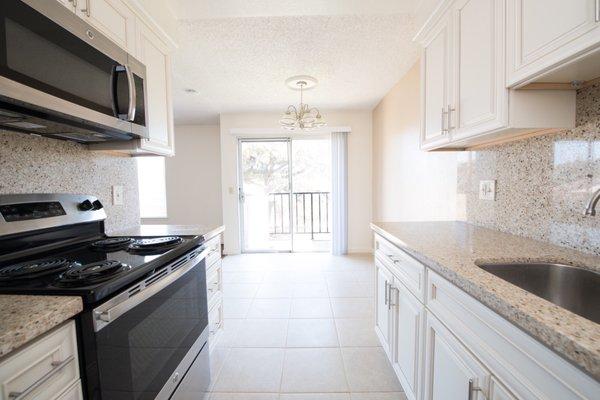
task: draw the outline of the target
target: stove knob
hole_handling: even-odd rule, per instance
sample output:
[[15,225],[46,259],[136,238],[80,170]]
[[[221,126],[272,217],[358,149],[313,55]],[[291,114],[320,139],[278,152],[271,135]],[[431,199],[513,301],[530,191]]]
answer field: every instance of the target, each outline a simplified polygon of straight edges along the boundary
[[79,210],[84,211],[89,211],[93,209],[94,207],[94,206],[90,200],[85,200],[78,205]]
[[92,203],[93,207],[93,210],[99,210],[103,208],[103,207],[102,203],[98,200],[96,200]]

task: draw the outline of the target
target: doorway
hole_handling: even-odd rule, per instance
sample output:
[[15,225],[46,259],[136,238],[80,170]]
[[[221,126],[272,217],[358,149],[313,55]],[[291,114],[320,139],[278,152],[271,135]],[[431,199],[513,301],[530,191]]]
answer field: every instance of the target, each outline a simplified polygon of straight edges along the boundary
[[331,241],[331,144],[328,137],[311,138],[239,139],[239,195],[240,225],[242,252],[326,252],[330,250]]

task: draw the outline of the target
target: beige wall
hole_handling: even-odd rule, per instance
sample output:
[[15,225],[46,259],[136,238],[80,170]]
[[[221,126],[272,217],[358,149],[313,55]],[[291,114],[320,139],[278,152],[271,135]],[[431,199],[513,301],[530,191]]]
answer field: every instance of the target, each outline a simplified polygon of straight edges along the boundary
[[166,164],[167,218],[153,219],[142,219],[143,223],[174,224],[194,224],[214,226],[222,223],[220,142],[218,126],[178,125],[175,129],[176,156],[166,158]]
[[457,203],[464,203],[457,198],[457,152],[426,152],[419,150],[420,108],[420,70],[418,61],[405,76],[390,90],[373,111],[373,219],[379,221],[426,220],[464,219],[464,212],[459,210],[465,208]]
[[[348,139],[348,207],[349,211],[348,230],[348,246],[350,252],[366,252],[371,251],[371,236],[369,226],[371,219],[371,190],[372,186],[371,171],[371,161],[372,115],[370,111],[354,111],[342,112],[323,112],[330,127],[337,126],[350,127],[352,131]],[[230,254],[240,253],[239,213],[237,190],[238,185],[237,154],[237,145],[239,137],[275,136],[281,137],[289,134],[279,129],[277,121],[281,118],[279,113],[242,113],[240,114],[222,114],[220,118],[221,144],[222,193],[223,199],[223,220],[226,226],[226,231],[224,237],[225,251]],[[264,135],[253,132],[238,136],[232,134],[230,129],[241,129],[264,130]]]

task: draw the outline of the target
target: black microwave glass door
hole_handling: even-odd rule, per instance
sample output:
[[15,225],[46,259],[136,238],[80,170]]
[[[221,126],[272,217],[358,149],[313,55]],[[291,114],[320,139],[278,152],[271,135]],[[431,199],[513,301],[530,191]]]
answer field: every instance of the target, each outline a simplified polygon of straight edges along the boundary
[[171,284],[124,314],[96,333],[97,354],[100,392],[102,400],[147,400],[154,399],[208,324],[206,296],[206,285],[204,261],[202,261]]
[[136,95],[136,111],[134,120],[132,122],[137,125],[146,126],[145,98],[144,80],[139,76],[134,74],[134,79]]
[[[110,116],[117,116],[116,103],[128,103],[128,93],[126,81],[121,85],[121,74],[117,71],[118,63],[32,8],[18,0],[1,0],[0,5],[0,75],[25,85],[68,101]],[[119,90],[114,91],[117,85]]]

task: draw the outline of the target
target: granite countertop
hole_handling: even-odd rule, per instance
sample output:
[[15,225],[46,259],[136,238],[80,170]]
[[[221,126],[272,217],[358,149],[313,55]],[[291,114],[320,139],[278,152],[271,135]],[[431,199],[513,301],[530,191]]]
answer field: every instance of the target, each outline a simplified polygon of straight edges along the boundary
[[513,235],[461,222],[375,222],[371,224],[372,229],[386,238],[514,324],[595,378],[600,381],[600,325],[555,305],[477,267],[476,263],[485,262],[522,261],[547,261],[575,265],[600,272],[600,257],[539,241]]
[[208,225],[159,225],[142,224],[125,230],[110,233],[114,236],[157,236],[176,235],[183,236],[187,235],[192,236],[203,236],[207,240],[223,232],[226,228],[222,225],[216,225],[212,226]]
[[28,342],[81,312],[83,307],[81,298],[74,296],[48,296],[26,295],[0,295],[0,341],[0,358]]

